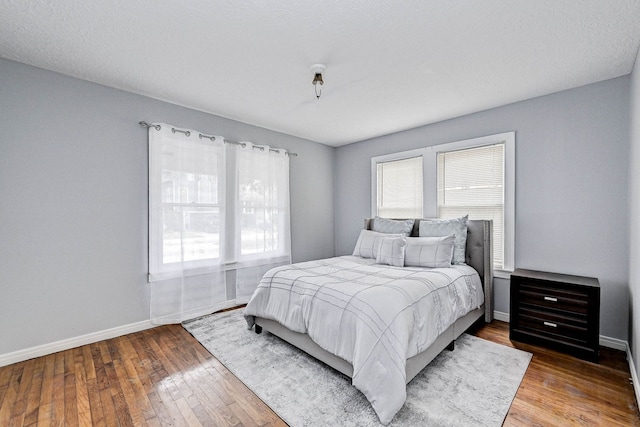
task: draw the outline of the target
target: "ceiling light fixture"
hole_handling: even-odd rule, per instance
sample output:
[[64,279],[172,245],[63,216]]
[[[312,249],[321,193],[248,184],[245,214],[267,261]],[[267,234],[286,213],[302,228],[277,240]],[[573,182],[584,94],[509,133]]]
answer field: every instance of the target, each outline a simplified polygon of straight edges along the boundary
[[319,99],[322,91],[322,87],[324,83],[322,73],[326,70],[326,66],[323,64],[314,64],[311,68],[312,72],[314,73],[314,77],[312,83],[314,86],[314,88],[317,99]]

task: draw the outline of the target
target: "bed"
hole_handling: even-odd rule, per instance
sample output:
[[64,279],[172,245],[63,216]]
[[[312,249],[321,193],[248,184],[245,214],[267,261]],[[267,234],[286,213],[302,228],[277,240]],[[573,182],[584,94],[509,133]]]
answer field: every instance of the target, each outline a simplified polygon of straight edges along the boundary
[[[463,244],[464,263],[442,268],[404,267],[378,264],[375,259],[352,256],[345,256],[278,267],[266,273],[243,313],[249,326],[259,333],[265,330],[297,347],[351,378],[353,383],[367,398],[383,424],[389,424],[406,399],[406,385],[446,347],[453,351],[455,339],[482,317],[487,323],[493,320],[492,292],[491,221],[466,220],[466,240]],[[431,220],[416,219],[407,234],[410,238],[419,236],[420,222]],[[374,219],[365,219],[364,230],[373,230]]]

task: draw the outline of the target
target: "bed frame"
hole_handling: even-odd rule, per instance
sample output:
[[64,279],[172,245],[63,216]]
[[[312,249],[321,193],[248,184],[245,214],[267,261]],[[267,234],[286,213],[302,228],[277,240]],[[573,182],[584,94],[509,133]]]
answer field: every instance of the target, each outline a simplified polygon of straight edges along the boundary
[[[407,384],[440,353],[446,348],[453,350],[455,340],[473,324],[484,316],[485,322],[490,323],[493,319],[492,287],[493,283],[492,252],[491,238],[492,234],[492,220],[468,220],[467,226],[466,263],[478,271],[484,289],[485,303],[479,308],[474,310],[458,320],[440,335],[432,345],[424,351],[408,359],[406,365],[406,380]],[[295,346],[347,376],[351,378],[353,374],[353,367],[349,362],[323,349],[310,339],[308,335],[291,331],[277,322],[269,319],[255,317],[255,330],[257,334],[265,330]],[[418,237],[419,219],[416,219],[411,236]],[[365,229],[371,229],[373,219],[365,219]]]

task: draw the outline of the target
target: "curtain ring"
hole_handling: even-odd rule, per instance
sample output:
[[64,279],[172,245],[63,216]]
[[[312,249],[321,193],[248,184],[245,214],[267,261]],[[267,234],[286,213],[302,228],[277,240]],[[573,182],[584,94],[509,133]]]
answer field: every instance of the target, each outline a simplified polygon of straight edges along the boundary
[[177,132],[185,134],[188,138],[191,134],[191,132],[187,130],[187,131],[180,130],[178,129],[172,128],[172,133],[176,134],[175,133]]

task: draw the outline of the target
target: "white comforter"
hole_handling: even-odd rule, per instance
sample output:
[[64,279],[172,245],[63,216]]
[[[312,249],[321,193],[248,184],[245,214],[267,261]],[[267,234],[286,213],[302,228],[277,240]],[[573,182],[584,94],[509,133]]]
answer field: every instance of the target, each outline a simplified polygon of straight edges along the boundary
[[406,400],[406,360],[424,350],[435,341],[436,337],[462,316],[481,305],[484,300],[480,279],[476,271],[467,265],[456,265],[451,268],[399,268],[375,264],[374,260],[351,256],[340,257],[276,267],[265,274],[244,312],[250,328],[256,316],[275,320],[293,331],[306,334],[321,347],[351,363],[354,369],[352,383],[366,396],[383,424],[388,424]]

